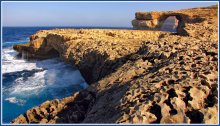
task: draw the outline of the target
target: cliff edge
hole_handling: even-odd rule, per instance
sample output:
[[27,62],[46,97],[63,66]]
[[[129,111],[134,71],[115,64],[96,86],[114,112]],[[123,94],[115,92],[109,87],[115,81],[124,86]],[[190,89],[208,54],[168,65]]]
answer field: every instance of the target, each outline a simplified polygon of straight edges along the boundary
[[[28,58],[35,58],[44,59],[58,56],[65,61],[77,67],[80,71],[85,79],[91,85],[87,88],[61,100],[56,99],[51,101],[47,101],[38,106],[32,108],[12,121],[13,124],[22,123],[138,123],[197,123],[218,124],[218,16],[218,8],[216,5],[211,7],[195,8],[177,11],[174,14],[187,15],[188,18],[183,17],[184,27],[180,26],[185,31],[184,35],[167,32],[142,30],[124,30],[102,29],[63,29],[45,30],[39,31],[30,37],[30,43],[15,45],[13,48]],[[143,15],[150,15],[153,13],[143,13]],[[136,13],[136,17],[141,13]]]

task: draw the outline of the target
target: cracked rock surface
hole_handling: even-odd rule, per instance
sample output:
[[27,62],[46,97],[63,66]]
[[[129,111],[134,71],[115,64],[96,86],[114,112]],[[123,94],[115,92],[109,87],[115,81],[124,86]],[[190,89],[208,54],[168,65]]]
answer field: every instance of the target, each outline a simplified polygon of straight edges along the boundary
[[76,66],[90,85],[87,89],[76,93],[71,96],[58,100],[47,101],[38,106],[32,108],[12,121],[12,123],[109,123],[132,123],[136,124],[161,123],[195,123],[218,124],[218,29],[217,10],[216,6],[204,8],[195,8],[188,11],[183,9],[184,13],[190,15],[193,19],[197,20],[200,13],[205,20],[195,23],[186,23],[186,30],[189,36],[181,36],[166,32],[138,30],[121,30],[99,29],[62,29],[46,30],[40,31],[30,37],[30,42],[26,44],[15,45],[14,49],[20,52],[24,51],[29,53],[28,58],[38,58],[43,59],[53,57],[55,54],[65,61]]

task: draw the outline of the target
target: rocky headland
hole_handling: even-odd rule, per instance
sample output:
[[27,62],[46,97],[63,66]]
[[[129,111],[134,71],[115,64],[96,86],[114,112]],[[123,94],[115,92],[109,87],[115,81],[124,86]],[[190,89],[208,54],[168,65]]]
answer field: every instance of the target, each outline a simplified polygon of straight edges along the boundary
[[[24,44],[14,45],[14,49],[27,58],[45,59],[58,56],[68,63],[78,68],[85,79],[90,85],[89,87],[72,95],[59,100],[46,101],[38,106],[34,107],[10,122],[15,124],[20,123],[134,123],[138,124],[145,123],[195,123],[218,124],[218,5],[214,6],[188,9],[169,12],[137,12],[135,20],[132,21],[135,30],[92,29],[65,29],[43,30],[39,31],[30,37],[30,43]],[[176,33],[158,31],[165,19],[170,16],[175,16],[179,21]]]

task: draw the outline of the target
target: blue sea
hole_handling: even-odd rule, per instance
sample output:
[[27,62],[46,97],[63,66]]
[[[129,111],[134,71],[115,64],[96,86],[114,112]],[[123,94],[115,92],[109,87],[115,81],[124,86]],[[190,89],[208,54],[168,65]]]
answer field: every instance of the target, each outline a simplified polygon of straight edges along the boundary
[[15,44],[27,43],[29,40],[29,36],[33,34],[39,30],[53,29],[57,27],[3,27],[3,31],[2,52],[2,64],[1,68],[2,72],[2,117],[3,123],[8,123],[21,114],[25,113],[29,109],[35,106],[40,104],[46,100],[59,99],[72,94],[77,91],[81,90],[87,87],[87,84],[77,69],[62,61],[58,58],[49,59],[45,60],[28,60],[21,58],[16,57],[18,53],[11,48]]

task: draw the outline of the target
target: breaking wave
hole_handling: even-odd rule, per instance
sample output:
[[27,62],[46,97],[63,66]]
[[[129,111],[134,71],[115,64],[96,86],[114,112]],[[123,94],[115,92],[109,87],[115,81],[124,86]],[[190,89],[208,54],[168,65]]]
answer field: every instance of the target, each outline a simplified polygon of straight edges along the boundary
[[81,75],[79,71],[72,66],[62,61],[57,58],[45,60],[38,60],[28,61],[24,59],[16,57],[17,53],[11,47],[7,48],[3,48],[2,52],[3,56],[2,63],[2,77],[3,82],[2,86],[3,96],[3,107],[4,107],[3,111],[8,111],[2,114],[8,113],[7,114],[11,112],[12,116],[3,122],[7,122],[12,119],[23,113],[30,108],[40,104],[44,101],[49,100],[56,98],[59,99],[70,95],[74,92],[78,91],[87,87],[87,84]]

